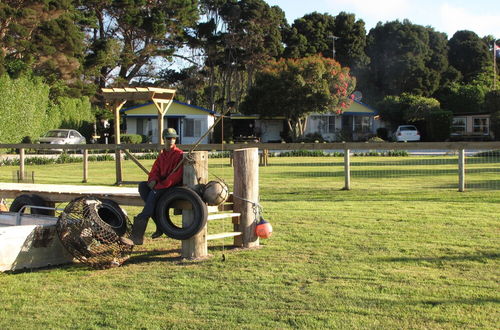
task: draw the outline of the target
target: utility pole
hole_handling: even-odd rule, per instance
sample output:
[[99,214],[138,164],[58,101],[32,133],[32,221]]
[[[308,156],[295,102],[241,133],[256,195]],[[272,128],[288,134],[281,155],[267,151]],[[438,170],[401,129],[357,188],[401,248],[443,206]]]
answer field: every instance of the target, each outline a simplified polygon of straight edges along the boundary
[[333,57],[331,58],[335,59],[336,52],[335,47],[335,40],[337,40],[340,38],[336,36],[335,37],[333,34],[329,36],[332,38],[332,45]]
[[498,46],[496,44],[496,40],[497,42],[496,38],[493,42],[493,90],[496,90],[496,75],[497,67],[496,63],[497,51]]

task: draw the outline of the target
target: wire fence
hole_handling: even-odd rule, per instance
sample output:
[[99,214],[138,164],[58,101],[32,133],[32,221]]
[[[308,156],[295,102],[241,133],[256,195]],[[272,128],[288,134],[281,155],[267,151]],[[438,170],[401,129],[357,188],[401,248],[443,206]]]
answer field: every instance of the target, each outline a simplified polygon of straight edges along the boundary
[[[345,144],[303,144],[285,145],[279,144],[269,145],[265,144],[224,146],[216,145],[201,145],[200,148],[209,151],[209,179],[223,178],[230,186],[233,180],[233,170],[231,164],[231,151],[243,147],[258,147],[261,157],[260,178],[263,185],[270,185],[271,191],[273,183],[285,180],[292,185],[301,185],[316,187],[326,185],[332,189],[367,189],[384,187],[391,190],[413,189],[500,190],[500,142],[483,143],[417,144],[408,144],[409,148],[405,149],[405,144],[379,144],[374,146],[361,143]],[[0,182],[68,183],[73,184],[82,183],[83,176],[87,177],[87,184],[110,185],[117,183],[117,165],[114,160],[116,146],[107,145],[108,150],[95,150],[98,154],[90,153],[87,157],[88,162],[85,168],[82,154],[24,155],[22,167],[20,163],[21,154],[0,155]],[[146,174],[127,155],[123,155],[120,165],[120,169],[123,183],[145,180]],[[139,152],[134,154],[145,168],[150,168],[161,146],[141,145],[132,147]],[[92,144],[84,147],[92,151]],[[188,151],[189,146],[181,147]]]

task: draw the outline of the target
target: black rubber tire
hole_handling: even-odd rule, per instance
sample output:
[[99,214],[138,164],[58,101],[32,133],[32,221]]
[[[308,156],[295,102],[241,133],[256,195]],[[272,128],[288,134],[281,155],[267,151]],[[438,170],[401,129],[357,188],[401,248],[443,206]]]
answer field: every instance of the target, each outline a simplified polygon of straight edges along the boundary
[[[206,205],[198,194],[192,190],[186,187],[175,187],[164,190],[156,202],[155,215],[156,222],[162,231],[169,237],[180,240],[185,240],[199,233],[204,227],[206,225],[208,213]],[[193,206],[193,222],[187,227],[179,227],[172,222],[169,216],[170,205],[174,202],[179,200],[187,201]]]
[[[32,194],[32,195],[24,194],[15,198],[10,206],[9,211],[12,212],[18,212],[22,207],[26,205],[39,206],[45,206],[47,205],[44,199],[37,195]],[[49,210],[39,209],[34,208],[30,210],[31,215],[32,214],[51,215],[53,211]],[[23,212],[25,213],[26,208]]]
[[127,226],[128,220],[126,216],[123,211],[117,203],[112,200],[108,199],[98,199],[102,202],[97,208],[98,216],[111,227],[115,232],[119,236],[123,236],[127,231]]

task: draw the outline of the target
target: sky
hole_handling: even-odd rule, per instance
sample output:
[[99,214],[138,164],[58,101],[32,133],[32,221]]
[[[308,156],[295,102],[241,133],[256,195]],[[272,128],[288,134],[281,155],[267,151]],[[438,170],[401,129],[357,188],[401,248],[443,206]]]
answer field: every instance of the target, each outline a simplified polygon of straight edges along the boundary
[[277,5],[284,11],[288,22],[291,26],[294,20],[312,12],[327,13],[335,16],[342,11],[355,14],[357,20],[362,19],[365,23],[367,34],[379,21],[383,23],[389,21],[409,19],[414,24],[433,27],[437,31],[446,33],[450,39],[456,31],[463,30],[473,31],[480,37],[491,35],[496,38],[500,39],[500,0],[377,0],[265,0],[270,6]]

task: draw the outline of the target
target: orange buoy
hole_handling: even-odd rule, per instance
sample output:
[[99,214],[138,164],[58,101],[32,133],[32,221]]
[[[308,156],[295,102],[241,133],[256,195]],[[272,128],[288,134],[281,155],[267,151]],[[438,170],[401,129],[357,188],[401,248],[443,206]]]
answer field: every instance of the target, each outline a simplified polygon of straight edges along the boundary
[[267,221],[262,218],[261,219],[258,224],[257,224],[255,229],[256,235],[260,238],[268,238],[272,236],[273,228],[272,230],[272,225]]

